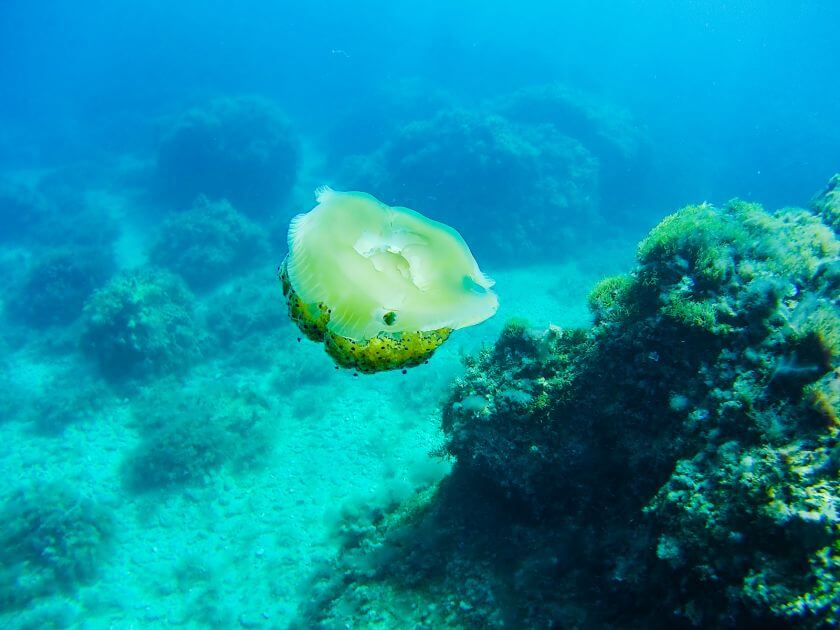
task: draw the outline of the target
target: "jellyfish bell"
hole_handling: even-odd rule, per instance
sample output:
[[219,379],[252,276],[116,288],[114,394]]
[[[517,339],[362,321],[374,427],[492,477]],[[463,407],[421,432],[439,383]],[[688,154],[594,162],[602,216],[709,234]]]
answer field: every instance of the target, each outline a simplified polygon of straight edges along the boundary
[[465,241],[456,230],[405,207],[391,207],[363,192],[342,192],[323,187],[316,192],[317,207],[292,219],[288,237],[289,253],[278,271],[290,317],[307,337],[322,344],[338,365],[367,373],[410,367],[426,361],[454,330],[477,324],[491,317],[497,311],[498,299],[491,289],[493,283],[480,270]]

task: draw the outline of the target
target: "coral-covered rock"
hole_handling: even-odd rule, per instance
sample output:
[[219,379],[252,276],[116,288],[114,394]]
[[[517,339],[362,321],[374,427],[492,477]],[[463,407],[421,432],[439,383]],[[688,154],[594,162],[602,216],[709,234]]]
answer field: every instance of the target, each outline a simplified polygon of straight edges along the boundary
[[204,107],[191,109],[176,120],[160,144],[157,157],[157,175],[161,194],[179,206],[188,207],[200,194],[215,200],[227,199],[237,208],[253,216],[271,216],[285,199],[295,181],[299,160],[297,140],[287,119],[270,101],[255,97],[218,98]]
[[[462,465],[510,491],[540,513],[559,511],[584,515],[608,507],[637,521],[637,526],[622,518],[607,525],[612,535],[642,537],[646,531],[658,535],[657,560],[650,569],[672,587],[659,594],[677,614],[696,624],[725,624],[735,619],[837,619],[837,598],[830,581],[838,533],[836,502],[840,489],[828,463],[836,446],[840,316],[837,293],[820,280],[840,253],[840,244],[830,229],[809,213],[795,208],[767,214],[757,205],[733,201],[725,207],[690,206],[662,221],[638,247],[639,268],[631,275],[603,280],[590,295],[596,326],[574,347],[565,339],[574,333],[549,331],[541,337],[518,335],[509,327],[493,351],[485,353],[460,384],[444,415],[450,450]],[[524,391],[540,403],[511,408],[509,391]],[[463,401],[477,395],[488,401],[483,414],[464,410]],[[646,566],[644,554],[623,564]],[[646,583],[637,586],[647,595],[659,590]],[[618,560],[604,558],[604,573]]]
[[831,627],[840,622],[840,515],[840,444],[840,312],[835,267],[840,245],[833,231],[811,212],[790,208],[771,213],[737,200],[722,207],[690,206],[663,220],[638,247],[638,265],[632,273],[603,280],[589,296],[595,320],[591,329],[532,331],[522,322],[510,322],[495,345],[470,358],[443,411],[446,451],[457,459],[452,475],[408,517],[402,516],[347,548],[344,558],[353,578],[324,595],[312,620],[347,619],[379,606],[378,597],[407,604],[403,612],[419,623],[429,619],[468,626],[578,627],[779,626]]
[[266,264],[268,252],[267,236],[264,230],[239,213],[226,201],[211,202],[201,197],[191,210],[170,216],[158,230],[149,254],[150,262],[178,273],[195,290],[204,290],[212,288],[260,262]]
[[97,363],[105,377],[113,381],[182,372],[192,365],[200,354],[202,334],[194,319],[194,298],[180,279],[170,273],[151,268],[141,268],[120,273],[87,300],[83,313],[82,351]]

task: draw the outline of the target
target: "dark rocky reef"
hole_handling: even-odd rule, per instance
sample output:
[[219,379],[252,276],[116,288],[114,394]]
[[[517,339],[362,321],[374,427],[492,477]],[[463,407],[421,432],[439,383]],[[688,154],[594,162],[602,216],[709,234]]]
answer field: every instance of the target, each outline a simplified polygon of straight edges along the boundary
[[0,224],[4,228],[0,233],[0,243],[38,247],[66,248],[75,246],[110,249],[119,232],[117,223],[108,207],[104,207],[101,200],[86,200],[83,195],[69,196],[50,187],[50,172],[36,181],[31,181],[8,177],[0,178]]
[[648,188],[651,165],[652,144],[645,128],[627,111],[601,97],[557,83],[525,88],[497,100],[493,104],[493,109],[512,121],[532,125],[548,125],[558,133],[576,139],[591,152],[598,162],[598,194],[603,208],[613,217],[618,211],[627,212],[628,199],[641,199]]
[[[334,152],[338,154],[331,162],[341,164],[337,181],[329,181],[338,188],[366,190],[390,204],[405,205],[458,228],[480,259],[514,264],[567,257],[590,243],[581,243],[580,234],[605,234],[609,225],[601,219],[608,216],[611,223],[638,224],[639,208],[628,204],[628,199],[644,200],[651,174],[651,142],[646,131],[630,114],[600,97],[559,84],[532,87],[483,102],[479,107],[465,106],[417,81],[389,87],[377,106],[388,105],[373,133],[370,125],[343,126],[334,131],[347,139]],[[375,107],[366,109],[366,116],[381,111]]]
[[291,326],[277,292],[273,290],[276,279],[272,273],[257,272],[237,279],[213,295],[206,306],[206,320],[208,329],[215,343],[215,347],[222,358],[232,357],[237,361],[244,357],[243,362],[248,365],[277,365],[276,355],[280,341],[275,337],[279,333],[286,339],[292,337]]
[[379,84],[374,88],[349,95],[350,102],[338,112],[334,112],[327,124],[325,149],[337,159],[374,151],[398,133],[399,129],[415,120],[422,120],[453,106],[454,99],[437,84],[419,77],[410,77]]
[[312,606],[301,611],[302,623],[344,624],[409,623],[421,627],[829,627],[840,623],[840,443],[840,268],[840,241],[822,204],[814,211],[790,208],[768,213],[757,205],[734,200],[722,207],[691,205],[664,219],[638,246],[638,265],[631,273],[602,280],[589,295],[595,324],[582,330],[532,330],[523,322],[510,322],[494,346],[469,359],[443,410],[444,450],[456,460],[453,472],[440,485],[373,519],[366,535],[347,542],[336,567],[314,576]]
[[30,235],[44,219],[48,213],[46,201],[31,186],[27,186],[17,182],[2,180],[0,184],[0,223],[5,227],[0,234],[0,241],[4,242],[20,240]]

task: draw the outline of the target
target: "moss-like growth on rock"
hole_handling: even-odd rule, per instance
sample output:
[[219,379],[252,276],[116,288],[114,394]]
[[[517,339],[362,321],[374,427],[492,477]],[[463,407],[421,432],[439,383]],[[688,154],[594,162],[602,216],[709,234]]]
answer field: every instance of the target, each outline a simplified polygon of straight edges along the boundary
[[628,319],[632,313],[630,309],[634,308],[634,301],[629,293],[636,287],[633,278],[627,275],[618,275],[605,278],[596,284],[588,296],[588,306],[596,322],[601,323],[608,321],[622,321]]

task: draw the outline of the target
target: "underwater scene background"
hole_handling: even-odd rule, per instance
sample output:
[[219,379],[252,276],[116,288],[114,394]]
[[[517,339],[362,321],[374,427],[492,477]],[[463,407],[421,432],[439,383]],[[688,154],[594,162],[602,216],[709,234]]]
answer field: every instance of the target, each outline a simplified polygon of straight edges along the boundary
[[[3,628],[467,628],[828,627],[840,623],[840,375],[840,155],[839,6],[834,2],[685,1],[457,2],[92,2],[4,0],[0,7],[0,622]],[[483,324],[455,332],[426,364],[368,375],[339,368],[290,321],[276,271],[286,255],[289,220],[315,206],[314,190],[321,186],[369,192],[386,203],[407,206],[459,230],[500,297],[499,313]]]

